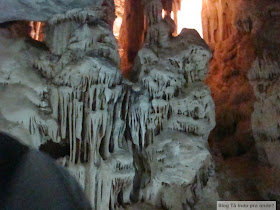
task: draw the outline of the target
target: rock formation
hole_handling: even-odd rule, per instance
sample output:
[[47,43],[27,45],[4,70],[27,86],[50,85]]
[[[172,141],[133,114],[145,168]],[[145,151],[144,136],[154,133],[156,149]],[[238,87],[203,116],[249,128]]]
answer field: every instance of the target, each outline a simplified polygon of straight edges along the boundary
[[130,71],[133,65],[135,57],[136,57],[138,52],[141,48],[143,44],[144,40],[144,31],[145,33],[144,24],[144,10],[142,2],[138,0],[125,0],[124,9],[123,19],[120,31],[120,35],[119,44],[122,51],[121,56],[121,68],[125,76],[129,76]]
[[248,79],[247,75],[252,63],[256,57],[252,30],[249,17],[243,17],[245,11],[239,11],[243,9],[247,12],[246,7],[242,6],[245,1],[227,1],[205,0],[203,3],[202,18],[204,39],[213,51],[213,58],[210,64],[210,71],[207,82],[211,88],[216,107],[216,117],[217,125],[210,138],[210,143],[213,147],[215,151],[225,157],[237,156],[245,153],[251,149],[254,143],[251,125],[251,116],[255,99],[253,91]]
[[208,87],[203,82],[206,77],[211,51],[195,30],[185,30],[177,37],[171,36],[175,29],[174,24],[170,17],[161,18],[162,6],[160,0],[143,1],[147,24],[147,35],[143,48],[138,52],[133,68],[134,82],[124,79],[119,69],[120,63],[117,43],[112,31],[112,21],[114,10],[109,0],[102,4],[84,8],[74,8],[60,14],[54,15],[45,22],[45,39],[43,44],[27,38],[18,36],[6,28],[1,29],[0,42],[1,51],[0,58],[1,85],[0,94],[1,98],[0,111],[1,129],[19,137],[27,144],[36,148],[41,148],[51,144],[69,147],[69,155],[62,155],[58,160],[78,181],[91,201],[93,209],[117,209],[136,202],[142,202],[167,209],[192,209],[200,199],[208,180],[214,174],[214,166],[207,145],[208,135],[215,125],[214,104]]
[[49,18],[56,14],[61,14],[71,9],[76,8],[82,8],[91,6],[97,4],[102,5],[102,0],[85,0],[73,1],[75,0],[67,1],[45,0],[44,1],[40,0],[11,0],[7,1],[0,1],[0,10],[3,11],[0,16],[0,23],[11,21],[20,20],[46,21]]
[[[141,154],[147,159],[148,167],[144,172],[151,171],[148,180],[142,180],[143,189],[140,193],[140,197],[147,202],[168,209],[191,209],[200,197],[202,189],[213,172],[213,166],[210,155],[206,148],[206,139],[215,124],[214,119],[214,104],[210,96],[209,90],[203,81],[207,72],[207,64],[211,55],[207,46],[196,31],[186,29],[176,38],[171,36],[175,29],[174,24],[170,17],[162,19],[161,15],[162,7],[160,1],[150,1],[145,4],[145,14],[147,18],[147,36],[144,46],[138,53],[133,71],[138,77],[138,87],[145,90],[142,94],[139,106],[139,116],[143,113],[147,113],[139,130],[141,134],[136,136],[137,142],[141,140],[138,136],[142,137],[142,146],[147,147]],[[150,103],[145,106],[141,104],[145,101]],[[178,197],[178,191],[183,192]],[[147,125],[143,132],[143,125]]]
[[[250,167],[250,170],[246,169],[249,176],[247,180],[255,180],[252,185],[258,192],[262,199],[273,200],[279,200],[279,190],[276,183],[279,183],[279,157],[278,153],[280,132],[278,123],[279,119],[278,101],[279,55],[279,23],[279,2],[273,1],[256,1],[244,0],[232,1],[224,0],[220,1],[212,0],[204,0],[202,14],[203,20],[204,38],[213,50],[213,60],[211,61],[210,72],[207,82],[211,88],[216,107],[217,124],[216,128],[210,138],[211,144],[219,150],[214,153],[220,153],[225,157],[236,156],[244,154],[256,147],[258,158],[258,162],[253,158],[244,161],[252,165],[257,164],[257,167]],[[253,171],[254,175],[249,175]]]
[[[255,6],[255,10],[252,14],[254,22],[253,22],[257,56],[253,63],[249,72],[248,77],[253,88],[256,99],[254,106],[254,111],[252,115],[252,128],[259,160],[264,165],[269,166],[267,169],[260,171],[260,175],[271,174],[269,178],[263,179],[258,186],[261,195],[266,199],[280,200],[280,191],[278,187],[280,170],[279,164],[280,158],[278,153],[279,149],[280,130],[279,127],[279,106],[278,102],[279,98],[279,77],[280,73],[279,42],[278,38],[280,32],[278,23],[280,6],[279,2],[269,1],[265,5],[260,2]],[[265,31],[268,33],[263,33]]]

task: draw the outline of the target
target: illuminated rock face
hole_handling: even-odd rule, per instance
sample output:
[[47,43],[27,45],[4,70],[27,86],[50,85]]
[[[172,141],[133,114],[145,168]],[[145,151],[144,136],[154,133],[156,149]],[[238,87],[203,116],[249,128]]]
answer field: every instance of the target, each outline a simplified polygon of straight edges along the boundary
[[124,8],[124,12],[122,20],[122,24],[120,30],[119,44],[121,49],[121,68],[125,76],[129,76],[130,70],[133,66],[134,60],[138,52],[141,48],[144,40],[144,10],[142,2],[138,0],[125,0]]
[[[270,87],[277,80],[279,73],[278,39],[279,31],[278,24],[273,24],[278,22],[279,16],[278,12],[280,7],[275,1],[257,1],[253,2],[245,0],[236,1],[234,2],[225,0],[218,2],[214,0],[205,0],[203,3],[203,15],[204,37],[207,43],[213,48],[214,52],[213,60],[211,63],[211,71],[208,82],[214,92],[213,97],[216,102],[217,122],[216,136],[222,133],[221,130],[227,128],[228,133],[220,136],[220,138],[235,142],[235,149],[250,148],[251,142],[245,139],[250,139],[250,135],[254,135],[254,139],[258,142],[263,129],[267,130],[263,136],[272,135],[268,138],[277,139],[278,131],[273,129],[278,127],[267,122],[273,114],[274,107],[260,108],[260,106],[268,106],[274,99],[270,102],[269,96],[273,91]],[[224,155],[237,155],[232,151],[223,150]],[[253,113],[252,124],[250,118]],[[249,84],[253,84],[251,88]],[[255,99],[257,101],[254,106]]]
[[[279,33],[278,24],[279,14],[278,16],[279,4],[274,1],[250,1],[246,0],[232,1],[225,0],[221,1],[211,0],[204,0],[202,13],[204,38],[214,51],[211,63],[209,76],[207,82],[211,88],[216,106],[217,125],[214,134],[210,139],[215,139],[221,153],[225,156],[235,156],[247,152],[253,145],[253,135],[255,139],[256,128],[256,123],[252,120],[251,115],[256,113],[256,106],[254,109],[254,102],[259,100],[259,94],[256,88],[250,85],[256,77],[264,77],[268,79],[267,75],[271,74],[273,78],[277,77],[279,69],[276,63],[279,62],[278,55],[278,38]],[[261,67],[256,67],[258,62]],[[256,70],[249,70],[252,68]]]
[[[255,172],[258,181],[254,185],[258,187],[259,193],[264,199],[273,199],[279,200],[280,194],[278,187],[274,184],[279,182],[279,138],[280,134],[279,125],[279,107],[278,98],[279,92],[278,88],[279,84],[279,37],[279,14],[280,6],[279,2],[273,1],[251,1],[247,0],[229,1],[203,0],[203,13],[204,38],[214,51],[210,69],[210,74],[207,81],[212,91],[216,107],[217,125],[213,136],[209,139],[216,139],[219,150],[226,157],[239,155],[246,152],[254,147],[256,147],[259,160],[263,163]],[[273,167],[267,167],[268,164]],[[227,133],[223,133],[226,129]]]
[[231,1],[225,0],[221,1],[211,0],[204,0],[202,12],[203,34],[205,40],[213,50],[213,58],[211,61],[209,74],[207,82],[211,89],[212,94],[216,107],[216,119],[217,125],[210,138],[210,142],[215,153],[220,154],[224,157],[229,157],[242,155],[248,151],[253,147],[254,143],[251,124],[251,116],[254,109],[254,103],[255,99],[253,90],[247,77],[249,71],[253,62],[256,58],[253,31],[250,21],[249,16],[245,16],[247,11],[251,11],[251,9],[247,10],[243,5],[245,1]]
[[1,66],[0,113],[1,129],[22,139],[25,143],[37,148],[50,142],[69,146],[70,154],[57,160],[78,180],[91,202],[93,209],[118,209],[124,204],[141,201],[156,207],[171,209],[190,209],[198,202],[208,181],[214,171],[211,156],[207,148],[208,135],[215,125],[214,105],[209,89],[204,82],[211,53],[208,47],[194,30],[185,30],[176,38],[171,36],[175,29],[173,21],[169,18],[162,19],[161,15],[162,7],[160,1],[148,1],[144,5],[148,22],[147,40],[138,54],[133,69],[135,82],[129,82],[122,77],[119,68],[120,62],[117,44],[110,25],[111,21],[106,14],[114,11],[112,7],[98,6],[82,9],[73,9],[61,14],[55,15],[46,22],[46,47],[35,41],[27,41],[23,38],[14,37],[5,29],[1,30]]

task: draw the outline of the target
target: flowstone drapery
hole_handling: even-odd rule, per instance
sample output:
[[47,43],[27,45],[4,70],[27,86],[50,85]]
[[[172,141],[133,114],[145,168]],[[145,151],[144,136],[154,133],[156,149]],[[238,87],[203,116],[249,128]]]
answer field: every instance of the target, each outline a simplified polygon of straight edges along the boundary
[[[47,21],[45,49],[35,42],[30,43],[21,38],[12,39],[5,35],[5,31],[1,31],[1,44],[5,44],[6,50],[2,51],[0,71],[2,75],[0,96],[4,98],[0,103],[1,129],[18,136],[31,145],[37,148],[46,143],[53,142],[69,146],[70,151],[69,156],[62,157],[58,161],[67,168],[77,179],[91,201],[93,209],[115,209],[130,203],[139,201],[169,209],[191,209],[199,199],[202,191],[213,171],[213,164],[207,146],[207,138],[215,123],[214,105],[208,87],[203,83],[211,53],[208,47],[195,31],[186,29],[177,37],[171,37],[175,28],[172,20],[168,17],[162,20],[161,13],[162,7],[160,1],[144,2],[148,26],[146,42],[138,54],[133,70],[135,74],[134,82],[129,82],[122,77],[119,68],[118,46],[112,32],[110,16],[112,12],[110,5],[70,10],[64,14],[56,15]],[[12,67],[13,62],[18,64]]]

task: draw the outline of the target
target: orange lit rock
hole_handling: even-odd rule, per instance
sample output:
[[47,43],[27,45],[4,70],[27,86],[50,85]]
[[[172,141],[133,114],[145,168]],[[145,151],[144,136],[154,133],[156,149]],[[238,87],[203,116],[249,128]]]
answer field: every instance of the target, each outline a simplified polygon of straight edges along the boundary
[[34,39],[38,41],[43,41],[44,37],[43,31],[42,28],[44,24],[45,23],[32,21],[31,20],[30,25],[31,29],[30,36]]
[[203,9],[202,14],[204,37],[213,50],[213,58],[210,65],[210,72],[207,81],[212,91],[212,95],[216,105],[216,115],[217,125],[211,136],[210,141],[213,146],[218,148],[219,152],[224,156],[234,156],[242,154],[249,150],[253,144],[251,124],[251,115],[253,111],[254,100],[254,93],[247,77],[248,72],[256,56],[255,51],[255,47],[251,31],[242,31],[233,24],[239,21],[237,14],[238,3],[229,1],[222,1],[218,2],[213,0],[203,1]]
[[[207,81],[212,91],[212,95],[216,105],[216,119],[217,125],[210,138],[210,142],[215,155],[220,153],[225,157],[233,157],[227,160],[223,159],[220,164],[223,172],[226,166],[229,179],[220,183],[227,183],[231,182],[238,186],[243,185],[251,191],[258,192],[248,196],[270,200],[280,200],[279,179],[279,150],[280,146],[279,91],[280,60],[279,55],[279,37],[280,3],[272,0],[267,1],[255,0],[257,1],[242,0],[233,1],[227,0],[204,0],[202,13],[204,37],[207,43],[212,47],[214,54],[210,67],[210,74]],[[236,176],[242,167],[243,173],[238,179]],[[239,192],[237,199],[244,199],[248,194],[241,197]],[[225,191],[224,187],[220,186],[221,190]],[[219,177],[223,176],[221,171]]]
[[144,39],[144,9],[142,4],[140,0],[125,0],[125,4],[123,20],[120,32],[119,41],[120,48],[122,49],[121,62],[121,68],[126,76],[128,76],[134,60],[138,52],[142,46]]

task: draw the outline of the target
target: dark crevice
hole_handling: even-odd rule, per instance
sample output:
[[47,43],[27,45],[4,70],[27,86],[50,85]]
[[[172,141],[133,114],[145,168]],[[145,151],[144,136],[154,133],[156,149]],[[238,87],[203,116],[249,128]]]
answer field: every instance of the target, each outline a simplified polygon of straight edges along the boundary
[[56,143],[51,140],[50,140],[43,144],[41,145],[39,149],[41,151],[48,154],[49,155],[53,158],[56,159],[71,155],[70,154],[70,145],[68,144],[62,144]]

